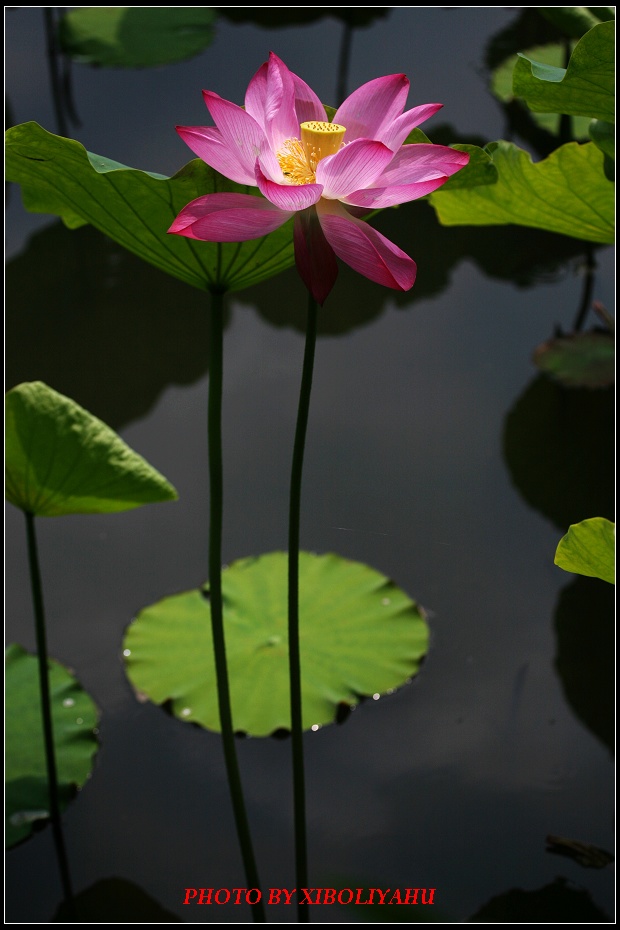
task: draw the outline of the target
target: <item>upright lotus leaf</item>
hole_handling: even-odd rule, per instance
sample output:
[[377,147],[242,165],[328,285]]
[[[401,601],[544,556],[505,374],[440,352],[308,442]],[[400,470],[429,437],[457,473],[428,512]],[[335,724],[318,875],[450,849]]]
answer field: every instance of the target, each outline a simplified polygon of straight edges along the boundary
[[[526,49],[507,58],[494,69],[491,78],[491,89],[495,96],[508,106],[507,113],[508,117],[516,118],[514,107],[516,96],[513,85],[514,71],[519,60],[519,54],[526,58],[551,67],[564,73],[562,67],[565,62],[565,42],[554,42]],[[525,101],[519,101],[522,114],[519,118],[517,133],[522,139],[527,139],[527,120],[557,137],[562,123],[561,113],[549,112],[535,113],[527,108]],[[571,128],[571,139],[587,141],[590,117],[572,116],[570,120]],[[531,131],[533,148],[538,149],[534,141],[536,137]]]
[[64,53],[80,63],[98,66],[136,68],[164,65],[189,59],[204,50],[212,42],[217,14],[213,8],[203,7],[90,7],[73,9],[64,14],[59,24],[59,42]]
[[601,120],[592,120],[589,125],[588,130],[590,138],[599,149],[603,152],[606,157],[604,165],[605,176],[611,181],[615,180],[615,125]]
[[569,114],[601,119],[613,123],[615,119],[615,22],[603,22],[590,29],[576,45],[566,70],[530,60],[523,55],[519,56],[513,75],[513,90],[515,95],[524,99],[529,107],[536,112]]
[[566,571],[597,578],[615,584],[615,524],[604,518],[595,517],[570,526],[568,532],[559,542],[554,559],[555,564]]
[[24,206],[30,211],[59,215],[70,229],[90,224],[130,251],[164,271],[196,287],[209,291],[233,291],[267,279],[294,264],[292,220],[263,238],[241,243],[208,243],[168,234],[167,230],[183,207],[199,196],[215,192],[239,192],[260,195],[256,189],[238,185],[224,178],[198,158],[190,162],[171,178],[131,168],[88,152],[80,143],[54,135],[32,121],[11,128],[6,132],[5,179],[20,184]]
[[500,141],[487,146],[483,150],[498,171],[496,183],[477,184],[469,188],[449,189],[448,185],[430,195],[430,201],[443,225],[497,225],[514,224],[538,228],[592,242],[612,244],[615,239],[615,209],[614,186],[604,175],[604,153],[593,143],[580,144],[573,142],[563,145],[542,161],[533,163],[529,154],[512,143]]
[[[38,660],[15,643],[5,650],[5,716],[6,846],[10,847],[28,837],[36,823],[49,819],[49,798],[39,691]],[[98,711],[92,699],[68,670],[56,661],[49,660],[49,676],[55,751],[61,810],[65,808],[91,774],[94,756],[98,748],[97,731]]]
[[[429,633],[423,612],[407,595],[384,576],[367,566],[332,554],[322,555],[300,552],[300,644],[302,675],[303,728],[307,729],[334,721],[340,703],[355,705],[362,696],[389,692],[414,677],[428,648]],[[234,730],[262,737],[290,726],[287,614],[287,553],[276,552],[237,561],[222,572],[224,620]],[[178,718],[216,731],[220,729],[208,594],[208,587],[169,597],[141,611],[125,633],[124,648],[127,675],[136,691],[158,704],[166,704]]]
[[178,496],[172,485],[104,423],[71,400],[41,382],[25,382],[10,390],[6,395],[5,428],[6,499],[23,511],[40,516],[56,516],[77,513],[103,513],[129,510],[144,504],[175,500]]

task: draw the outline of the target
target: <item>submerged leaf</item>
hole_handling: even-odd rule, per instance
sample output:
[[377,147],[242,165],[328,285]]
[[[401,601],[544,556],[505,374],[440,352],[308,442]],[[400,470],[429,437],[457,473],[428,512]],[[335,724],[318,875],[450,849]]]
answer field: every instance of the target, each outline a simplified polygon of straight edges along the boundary
[[528,153],[509,142],[500,141],[489,145],[485,149],[497,171],[497,181],[455,190],[441,189],[431,194],[429,199],[443,225],[496,225],[513,224],[535,227],[589,241],[612,244],[615,239],[615,209],[614,186],[604,175],[604,155],[594,143],[579,144],[574,142],[562,146],[541,162],[533,163]]
[[214,25],[217,15],[214,9],[206,7],[92,7],[72,9],[63,16],[59,25],[59,40],[64,53],[80,63],[98,66],[136,68],[163,65],[186,60],[198,54],[211,43],[214,35]]
[[595,517],[570,526],[568,532],[559,542],[554,560],[555,564],[566,571],[597,578],[615,584],[615,524],[601,517]]
[[[39,692],[38,660],[16,643],[7,647],[5,655],[5,716],[6,846],[11,847],[29,836],[35,824],[49,819],[49,799]],[[93,701],[67,669],[54,660],[48,662],[56,763],[59,785],[60,806],[63,810],[90,775],[93,757],[98,747],[96,728],[98,713]]]
[[[361,697],[392,691],[415,675],[428,647],[428,630],[423,611],[401,590],[371,567],[330,554],[321,556],[300,552],[300,638],[304,729],[333,722],[340,704],[356,705]],[[262,737],[290,726],[287,614],[287,554],[277,552],[237,561],[223,571],[222,579],[226,644],[234,730]],[[218,732],[220,728],[208,591],[193,590],[167,598],[141,611],[126,632],[124,647],[127,674],[134,688],[157,704],[166,704],[177,717]]]
[[30,211],[59,215],[70,229],[90,224],[130,251],[164,271],[202,290],[223,292],[236,290],[267,279],[294,264],[292,220],[264,238],[241,243],[209,243],[169,234],[168,229],[183,207],[199,196],[216,192],[240,192],[261,196],[256,188],[243,187],[225,179],[198,158],[190,162],[171,178],[122,166],[116,162],[88,153],[80,143],[54,135],[33,122],[13,126],[6,134],[5,178],[21,185],[24,206]]
[[539,369],[549,374],[566,386],[587,387],[605,387],[613,384],[615,380],[615,341],[611,334],[599,332],[587,332],[558,337],[548,341],[538,347],[534,354],[534,362]]
[[24,511],[39,516],[55,516],[78,513],[102,513],[128,510],[146,504],[178,499],[177,493],[170,483],[105,424],[70,399],[39,382],[25,382],[10,390],[6,396],[5,437],[6,491],[7,500]]

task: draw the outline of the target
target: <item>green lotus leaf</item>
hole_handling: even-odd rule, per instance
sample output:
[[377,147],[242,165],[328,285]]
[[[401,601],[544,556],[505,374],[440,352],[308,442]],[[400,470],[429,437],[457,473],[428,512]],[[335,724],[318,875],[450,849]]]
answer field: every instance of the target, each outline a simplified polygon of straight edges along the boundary
[[430,195],[430,201],[443,225],[497,225],[514,224],[542,229],[587,241],[612,244],[615,239],[615,209],[614,186],[604,175],[604,154],[592,141],[582,145],[572,142],[562,146],[541,162],[533,163],[529,154],[512,143],[500,141],[487,145],[484,150],[497,170],[497,181],[454,190],[440,189]]
[[[11,644],[5,651],[5,783],[6,846],[10,847],[27,838],[35,826],[49,819],[49,800],[39,690],[38,659],[16,644]],[[99,714],[93,701],[67,669],[54,660],[48,660],[55,752],[61,810],[65,808],[90,775],[98,746],[96,727]]]
[[589,125],[589,135],[592,140],[610,159],[615,160],[615,125],[601,120],[593,120]]
[[566,571],[582,575],[599,578],[610,583],[615,584],[615,524],[602,517],[595,517],[570,526],[568,532],[559,542],[554,559],[555,564]]
[[586,333],[576,333],[551,339],[537,348],[534,354],[534,361],[537,367],[567,386],[588,387],[605,387],[615,383],[615,340],[611,334],[599,332]]
[[[497,98],[505,103],[510,104],[515,100],[513,81],[514,70],[519,60],[518,53],[505,58],[493,71],[491,78],[491,90]],[[526,49],[521,54],[526,58],[559,69],[565,61],[565,43],[554,42]],[[526,110],[528,118],[532,119],[534,124],[557,136],[560,131],[562,116],[558,113],[552,112],[534,113]],[[571,128],[571,139],[587,141],[590,118],[581,116],[571,116],[570,120]],[[525,139],[522,128],[518,135]],[[526,106],[525,102],[521,101],[524,111]]]
[[613,123],[615,119],[615,22],[604,22],[596,25],[583,36],[575,47],[566,70],[540,62],[532,61],[520,53],[513,75],[513,89],[515,96],[523,98],[530,109],[536,112],[559,113],[601,119]]
[[5,178],[21,185],[22,200],[28,211],[59,215],[69,228],[90,224],[130,251],[164,271],[202,290],[223,292],[237,290],[267,279],[294,264],[292,219],[266,237],[241,243],[208,243],[166,233],[169,227],[183,207],[200,196],[216,192],[238,192],[260,196],[256,188],[240,186],[224,178],[199,159],[192,160],[171,178],[126,167],[108,159],[88,153],[79,142],[52,135],[33,121],[10,128],[6,133]]
[[214,38],[215,9],[206,7],[89,7],[73,9],[63,15],[59,25],[59,39],[63,52],[80,63],[98,66],[135,68],[164,65],[189,59],[204,50]]
[[[367,566],[332,554],[322,555],[300,552],[300,649],[302,672],[303,728],[308,729],[334,721],[339,704],[356,705],[363,696],[389,692],[415,676],[428,647],[429,633],[424,613],[407,595],[384,576]],[[287,615],[287,553],[276,552],[231,563],[222,573],[224,620],[234,730],[259,737],[290,727]],[[125,634],[124,651],[127,674],[135,690],[157,704],[166,704],[178,718],[218,732],[220,728],[207,587],[168,597],[140,612]]]
[[104,513],[128,510],[146,504],[178,499],[177,492],[167,480],[124,442],[114,431],[75,402],[40,382],[24,382],[6,393],[5,434],[6,499],[23,511],[40,516],[56,516],[77,513]]

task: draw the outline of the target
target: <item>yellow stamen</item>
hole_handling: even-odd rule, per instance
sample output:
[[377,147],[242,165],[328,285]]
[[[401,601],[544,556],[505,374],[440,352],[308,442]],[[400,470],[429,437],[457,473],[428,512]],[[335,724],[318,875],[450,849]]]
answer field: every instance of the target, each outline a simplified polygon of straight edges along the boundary
[[314,171],[316,166],[310,167],[306,159],[306,156],[301,141],[295,138],[287,139],[282,148],[277,154],[277,158],[283,173],[290,183],[298,185],[305,184],[314,183],[315,179]]
[[315,182],[315,175],[317,164],[322,158],[336,153],[342,147],[345,127],[333,123],[317,121],[309,121],[301,124],[301,140],[294,138],[286,140],[282,148],[277,154],[277,158],[284,175],[291,184],[301,185]]

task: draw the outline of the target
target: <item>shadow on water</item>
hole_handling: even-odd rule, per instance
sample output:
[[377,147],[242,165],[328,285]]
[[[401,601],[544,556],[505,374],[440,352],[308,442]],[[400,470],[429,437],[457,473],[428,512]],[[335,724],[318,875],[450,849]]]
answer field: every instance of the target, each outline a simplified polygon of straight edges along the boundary
[[615,589],[613,585],[596,578],[576,576],[573,582],[561,591],[556,609],[554,624],[556,639],[555,669],[561,681],[566,700],[576,716],[592,734],[602,741],[613,756],[615,743]]
[[505,420],[503,442],[504,458],[513,482],[527,503],[554,523],[563,534],[570,525],[594,516],[614,520],[614,477],[615,439],[614,390],[568,389],[541,375],[530,384],[508,413]]
[[209,295],[180,282],[145,263],[89,226],[71,231],[58,221],[31,237],[27,249],[6,265],[6,337],[10,345],[24,347],[24,351],[9,353],[6,358],[6,388],[25,381],[40,379],[56,390],[72,398],[116,430],[147,414],[168,386],[193,384],[207,373],[209,348]]

